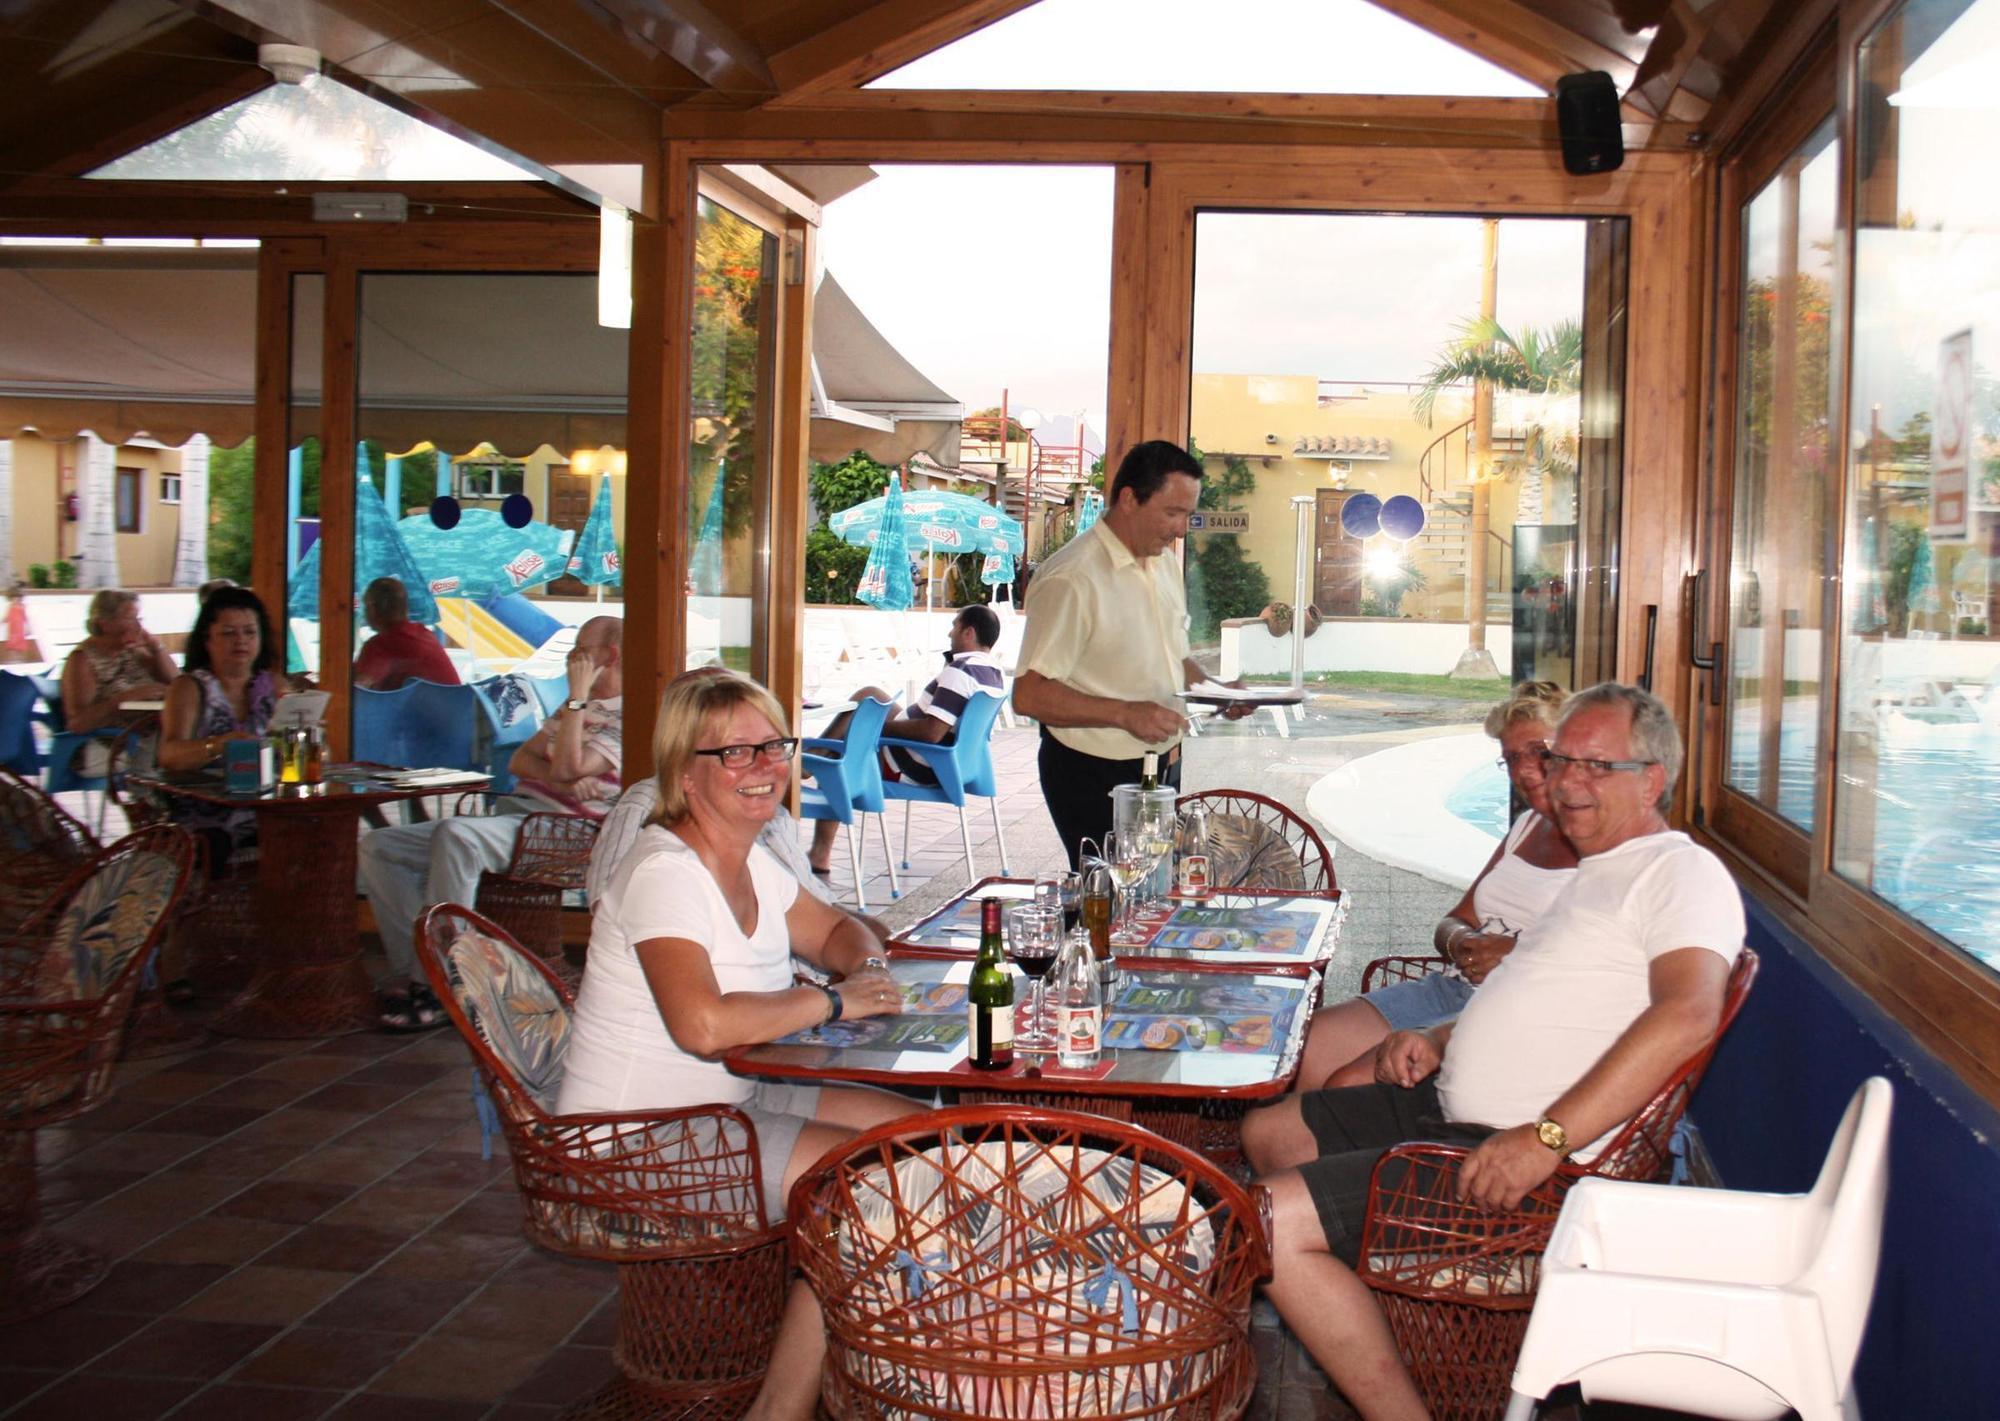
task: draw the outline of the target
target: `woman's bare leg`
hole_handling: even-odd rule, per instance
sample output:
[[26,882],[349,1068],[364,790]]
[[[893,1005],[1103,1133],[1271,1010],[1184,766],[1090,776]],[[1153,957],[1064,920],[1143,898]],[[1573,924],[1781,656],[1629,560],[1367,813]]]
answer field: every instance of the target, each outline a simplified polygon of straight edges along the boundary
[[781,1325],[764,1382],[746,1414],[746,1421],[810,1421],[816,1410],[820,1392],[825,1343],[824,1325],[819,1303],[808,1284],[795,1280],[788,1295]]
[[1335,1084],[1365,1083],[1373,1074],[1358,1081],[1330,1079],[1366,1052],[1371,1052],[1389,1033],[1388,1021],[1363,997],[1357,997],[1317,1012],[1310,1023],[1293,1089],[1297,1091],[1320,1089]]

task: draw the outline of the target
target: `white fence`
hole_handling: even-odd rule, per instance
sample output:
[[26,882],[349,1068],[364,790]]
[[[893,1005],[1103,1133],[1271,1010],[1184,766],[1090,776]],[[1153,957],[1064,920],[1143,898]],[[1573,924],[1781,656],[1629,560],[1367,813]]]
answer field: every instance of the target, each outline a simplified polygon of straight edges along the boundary
[[[1451,673],[1468,641],[1465,623],[1437,623],[1385,618],[1327,619],[1305,642],[1304,672],[1369,671],[1438,675]],[[1241,676],[1290,675],[1295,633],[1275,638],[1263,621],[1222,626],[1220,672],[1225,681]],[[1511,630],[1506,623],[1489,623],[1486,643],[1503,678],[1511,674]]]

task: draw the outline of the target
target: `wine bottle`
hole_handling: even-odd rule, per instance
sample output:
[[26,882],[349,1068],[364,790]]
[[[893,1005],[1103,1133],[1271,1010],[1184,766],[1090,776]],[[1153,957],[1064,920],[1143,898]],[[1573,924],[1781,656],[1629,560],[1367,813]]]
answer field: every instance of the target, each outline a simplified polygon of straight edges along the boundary
[[1150,793],[1158,788],[1158,777],[1157,773],[1158,753],[1148,750],[1143,755],[1140,785],[1142,795]]
[[981,900],[982,920],[979,948],[967,990],[969,1021],[969,1063],[978,1070],[1001,1070],[1012,1065],[1014,1025],[1012,976],[1006,964],[1001,921],[1002,900],[990,897]]
[[1062,1068],[1086,1069],[1097,1064],[1102,1048],[1103,1002],[1101,980],[1087,935],[1080,930],[1071,934],[1056,969],[1058,1060]]

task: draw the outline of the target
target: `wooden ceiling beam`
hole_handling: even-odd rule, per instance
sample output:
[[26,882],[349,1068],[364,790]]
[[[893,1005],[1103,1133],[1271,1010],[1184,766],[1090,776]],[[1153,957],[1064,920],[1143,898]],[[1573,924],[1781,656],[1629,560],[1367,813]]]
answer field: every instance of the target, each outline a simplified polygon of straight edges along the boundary
[[[778,85],[761,51],[711,7],[698,0],[589,0],[590,8],[600,9],[627,33],[646,43],[713,89],[734,94],[774,94]],[[519,12],[525,7],[516,4],[509,8],[523,24],[531,22]]]
[[181,129],[264,88],[270,81],[268,74],[252,65],[190,63],[186,68],[152,73],[120,88],[117,104],[69,111],[61,123],[18,129],[0,148],[0,191],[14,186],[27,174],[78,176]]
[[811,103],[829,92],[856,88],[1030,5],[1035,0],[879,0],[875,4],[770,58],[770,67],[781,93],[769,106]]
[[1370,0],[1374,4],[1551,92],[1560,76],[1585,69],[1605,70],[1624,87],[1633,72],[1634,62],[1629,56],[1546,18],[1514,0]]

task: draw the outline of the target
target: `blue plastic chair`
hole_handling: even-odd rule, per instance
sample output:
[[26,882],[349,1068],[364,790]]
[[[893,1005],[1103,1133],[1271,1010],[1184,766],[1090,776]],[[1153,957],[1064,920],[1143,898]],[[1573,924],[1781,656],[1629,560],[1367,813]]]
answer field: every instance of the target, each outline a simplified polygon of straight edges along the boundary
[[[802,742],[801,773],[812,777],[813,783],[801,786],[799,818],[814,820],[833,820],[847,826],[847,840],[858,908],[866,910],[857,814],[873,813],[885,817],[886,805],[878,748],[891,703],[864,697],[854,705],[844,739],[810,738]],[[901,896],[884,817],[879,819],[893,896]]]
[[997,779],[990,751],[990,737],[1005,697],[984,691],[973,696],[958,719],[955,738],[946,745],[883,736],[881,745],[906,751],[921,759],[940,783],[933,787],[906,780],[885,781],[885,798],[906,802],[903,867],[909,868],[910,805],[916,802],[950,804],[957,808],[968,879],[976,878],[966,810],[968,796],[987,797],[991,806],[1003,877],[1008,873],[1004,835],[997,804]]
[[0,766],[26,777],[36,777],[44,761],[35,741],[35,724],[48,722],[48,712],[40,707],[44,696],[37,678],[10,671],[0,671]]
[[474,718],[482,714],[476,693],[468,686],[445,686],[413,679],[392,692],[355,688],[352,726],[356,760],[407,767],[473,769]]
[[546,677],[526,677],[541,702],[544,715],[552,715],[564,705],[569,695],[568,677],[562,673]]
[[[497,677],[474,683],[472,688],[485,717],[485,771],[493,780],[486,793],[496,797],[510,793],[515,783],[509,764],[514,749],[534,736],[549,713],[541,684],[546,679],[515,675],[509,678]],[[533,706],[509,706],[508,711],[496,706],[494,688],[507,679],[524,688]],[[560,694],[566,694],[566,677],[553,678],[565,688]],[[503,722],[502,716],[512,713],[512,720]]]

